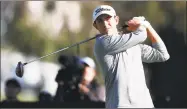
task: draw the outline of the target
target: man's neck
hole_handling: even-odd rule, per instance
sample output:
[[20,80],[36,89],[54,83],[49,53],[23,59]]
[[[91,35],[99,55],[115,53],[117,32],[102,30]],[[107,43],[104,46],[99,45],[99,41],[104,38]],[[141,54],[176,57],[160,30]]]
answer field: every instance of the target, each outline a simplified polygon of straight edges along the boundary
[[113,29],[112,31],[108,32],[108,35],[115,35],[119,33],[117,29],[117,28]]
[[103,35],[114,35],[119,34],[118,30],[115,30],[111,31],[105,34],[100,34]]

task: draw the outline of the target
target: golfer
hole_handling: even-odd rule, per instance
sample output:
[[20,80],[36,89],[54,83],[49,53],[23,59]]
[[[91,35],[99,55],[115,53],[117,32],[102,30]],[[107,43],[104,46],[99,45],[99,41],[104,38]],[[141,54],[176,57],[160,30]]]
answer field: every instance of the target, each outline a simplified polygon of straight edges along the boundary
[[[94,54],[100,66],[103,71],[105,79],[106,93],[106,108],[154,108],[154,106],[150,94],[149,90],[146,85],[144,71],[142,61],[147,63],[158,62],[162,62],[167,61],[170,57],[168,53],[165,45],[157,33],[153,28],[147,20],[146,22],[144,17],[135,17],[127,22],[129,27],[127,29],[132,32],[125,34],[120,34],[117,29],[118,21],[119,23],[119,18],[116,14],[115,10],[110,6],[106,5],[102,5],[97,7],[93,12],[93,25],[100,33],[96,40],[94,50]],[[149,46],[141,43],[146,40],[147,37],[151,38],[152,46]]]

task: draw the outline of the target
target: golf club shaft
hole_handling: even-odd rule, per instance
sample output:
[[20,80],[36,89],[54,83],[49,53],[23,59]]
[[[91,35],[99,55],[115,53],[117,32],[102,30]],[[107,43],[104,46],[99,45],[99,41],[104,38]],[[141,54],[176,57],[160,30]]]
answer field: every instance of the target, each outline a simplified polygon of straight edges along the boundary
[[96,38],[97,36],[96,34],[96,36],[86,40],[76,43],[67,47],[63,48],[59,50],[46,55],[35,59],[25,63],[22,64],[25,65],[26,65],[33,62],[41,59],[49,56],[57,53],[61,51],[62,51],[66,50],[70,48],[78,45],[89,41]]

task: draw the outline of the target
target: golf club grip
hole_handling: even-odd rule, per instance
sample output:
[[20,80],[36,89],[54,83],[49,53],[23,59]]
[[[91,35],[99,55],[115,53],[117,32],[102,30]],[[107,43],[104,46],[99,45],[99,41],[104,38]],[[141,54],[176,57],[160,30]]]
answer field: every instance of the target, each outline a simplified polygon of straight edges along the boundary
[[126,25],[128,24],[124,24],[124,26],[123,24],[121,28],[124,29],[130,26]]
[[23,66],[29,63],[26,63],[28,62],[24,63],[23,62]]

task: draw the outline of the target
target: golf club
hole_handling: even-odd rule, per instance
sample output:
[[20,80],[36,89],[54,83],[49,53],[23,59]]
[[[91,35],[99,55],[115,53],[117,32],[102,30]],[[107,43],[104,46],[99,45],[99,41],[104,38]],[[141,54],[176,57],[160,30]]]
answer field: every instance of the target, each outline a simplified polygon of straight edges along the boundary
[[63,51],[73,47],[81,44],[89,41],[96,38],[97,37],[99,36],[97,35],[89,39],[79,42],[74,44],[61,49],[57,51],[51,53],[43,56],[30,61],[24,63],[20,62],[22,61],[18,62],[16,69],[16,74],[18,77],[22,77],[24,73],[24,68],[23,67],[28,64],[41,59],[49,56],[57,53],[61,51]]

